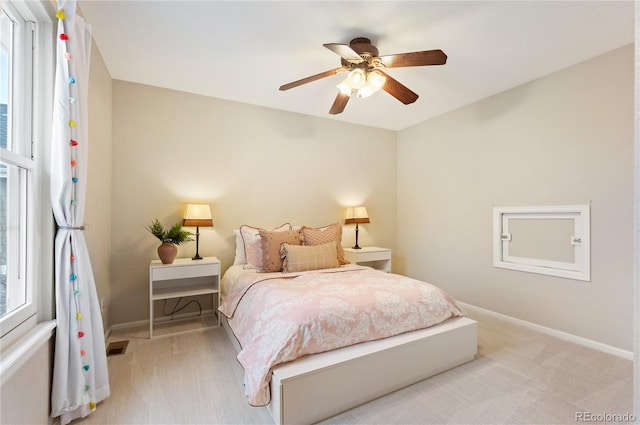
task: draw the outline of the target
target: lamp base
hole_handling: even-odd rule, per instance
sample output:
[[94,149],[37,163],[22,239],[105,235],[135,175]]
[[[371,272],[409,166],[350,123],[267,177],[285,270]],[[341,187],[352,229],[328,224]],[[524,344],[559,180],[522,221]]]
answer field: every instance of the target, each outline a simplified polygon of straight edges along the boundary
[[200,260],[204,258],[199,255],[199,226],[197,226],[196,229],[196,252],[194,257],[192,257],[192,260]]
[[355,245],[351,248],[356,249],[361,249],[361,248],[358,244],[358,234],[359,230],[358,223],[356,223],[355,234]]

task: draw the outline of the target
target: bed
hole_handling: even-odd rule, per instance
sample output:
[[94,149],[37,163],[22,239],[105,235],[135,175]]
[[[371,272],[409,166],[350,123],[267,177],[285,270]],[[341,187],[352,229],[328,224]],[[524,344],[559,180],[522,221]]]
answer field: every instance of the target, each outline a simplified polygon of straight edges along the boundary
[[477,351],[477,324],[469,318],[450,296],[436,286],[402,276],[348,263],[340,255],[341,227],[337,224],[315,229],[303,227],[296,229],[287,226],[269,231],[251,227],[251,235],[242,227],[237,235],[236,263],[227,270],[222,279],[220,311],[223,325],[238,352],[238,360],[245,370],[244,385],[249,404],[255,406],[267,406],[276,424],[313,423],[473,359]]

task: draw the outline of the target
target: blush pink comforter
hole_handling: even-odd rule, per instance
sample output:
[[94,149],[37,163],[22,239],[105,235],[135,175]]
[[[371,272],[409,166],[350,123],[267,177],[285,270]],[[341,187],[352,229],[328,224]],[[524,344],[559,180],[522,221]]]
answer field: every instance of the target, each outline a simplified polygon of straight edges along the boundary
[[234,285],[228,289],[219,310],[225,315],[242,348],[237,358],[245,370],[245,391],[252,406],[263,406],[270,402],[269,384],[272,368],[279,364],[294,360],[305,355],[327,351],[367,341],[379,339],[434,325],[454,316],[463,316],[464,312],[450,296],[436,286],[399,275],[386,273],[357,265],[347,265],[340,268],[298,273],[259,273],[248,271],[240,275]]

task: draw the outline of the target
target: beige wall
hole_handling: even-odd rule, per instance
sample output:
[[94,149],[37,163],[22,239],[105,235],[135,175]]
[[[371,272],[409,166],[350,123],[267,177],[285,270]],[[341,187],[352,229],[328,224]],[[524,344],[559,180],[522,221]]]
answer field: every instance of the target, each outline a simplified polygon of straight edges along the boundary
[[[633,240],[633,143],[634,125],[633,46],[628,46],[399,132],[398,140],[398,209],[397,260],[398,271],[440,285],[462,301],[487,309],[627,350],[632,350]],[[591,203],[591,283],[503,269],[492,268],[492,206],[570,205]]]
[[[232,264],[235,245],[233,230],[245,223],[270,228],[285,222],[301,225],[317,226],[344,221],[344,206],[363,204],[368,208],[372,224],[360,226],[360,244],[395,248],[396,132],[348,124],[116,80],[113,84],[112,265],[110,320],[114,324],[148,319],[148,268],[150,260],[157,259],[156,249],[160,242],[144,229],[156,217],[167,226],[181,219],[184,207],[190,202],[203,202],[211,205],[215,227],[201,229],[200,254],[218,256],[224,270]],[[178,257],[191,257],[195,252],[195,241],[180,247]],[[343,244],[350,247],[354,242],[354,227],[346,225]]]
[[[95,42],[92,46],[92,53],[90,67],[90,81],[88,97],[89,107],[89,134],[90,146],[88,152],[89,169],[87,179],[87,197],[85,213],[85,235],[90,255],[99,301],[104,298],[107,308],[111,290],[111,189],[112,161],[111,156],[112,146],[112,119],[111,115],[112,91],[112,80]],[[105,330],[109,327],[108,309],[102,313]]]
[[44,343],[35,351],[24,365],[0,387],[0,398],[1,402],[0,415],[0,423],[16,425],[23,424],[50,424],[54,422],[49,416],[51,412],[50,407],[50,393],[54,342],[52,338],[48,343]]

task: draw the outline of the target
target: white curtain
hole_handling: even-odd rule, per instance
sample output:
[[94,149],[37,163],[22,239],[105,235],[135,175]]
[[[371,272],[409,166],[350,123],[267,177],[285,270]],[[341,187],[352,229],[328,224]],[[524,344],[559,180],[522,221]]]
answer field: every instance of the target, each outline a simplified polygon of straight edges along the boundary
[[102,319],[90,260],[83,232],[86,186],[88,142],[88,110],[87,102],[91,40],[91,28],[82,17],[76,15],[76,0],[58,0],[58,24],[51,155],[51,197],[55,219],[58,227],[55,243],[55,271],[56,319],[57,323],[51,400],[53,417],[60,416],[61,425],[91,413],[99,402],[108,397],[110,393]]

